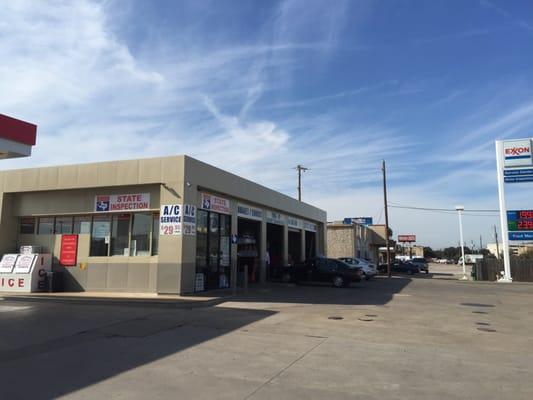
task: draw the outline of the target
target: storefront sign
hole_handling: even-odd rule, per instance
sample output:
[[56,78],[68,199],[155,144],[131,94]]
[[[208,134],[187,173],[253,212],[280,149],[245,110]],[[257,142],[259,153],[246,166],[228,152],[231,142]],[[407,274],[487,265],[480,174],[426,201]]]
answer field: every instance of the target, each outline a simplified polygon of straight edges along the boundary
[[183,204],[183,225],[182,230],[184,235],[196,235],[196,206],[187,204]]
[[302,227],[302,223],[299,219],[292,217],[289,216],[288,215],[287,220],[288,227],[297,229],[301,229]]
[[207,210],[213,211],[218,213],[229,214],[231,213],[230,205],[230,201],[227,199],[219,197],[204,193],[201,193],[201,208]]
[[503,142],[504,162],[504,167],[530,166],[533,164],[532,162],[531,139],[524,139],[522,140],[517,140],[507,141]]
[[308,231],[315,232],[317,231],[317,226],[316,224],[305,221],[303,223],[304,229]]
[[266,218],[268,223],[283,225],[285,224],[286,216],[277,212],[271,211],[267,211]]
[[136,194],[103,195],[97,195],[95,199],[95,212],[113,212],[136,211],[146,210],[150,209],[150,193],[138,193]]
[[250,219],[258,220],[262,220],[263,218],[263,212],[261,209],[242,204],[238,204],[237,207],[237,213],[239,217],[242,217]]
[[61,236],[60,261],[60,265],[65,266],[76,266],[77,262],[78,240],[78,234],[65,234]]
[[0,262],[0,273],[10,273],[12,272],[19,254],[5,254],[2,258]]
[[160,235],[177,235],[181,234],[182,221],[181,208],[181,204],[174,204],[172,205],[161,205],[160,214]]

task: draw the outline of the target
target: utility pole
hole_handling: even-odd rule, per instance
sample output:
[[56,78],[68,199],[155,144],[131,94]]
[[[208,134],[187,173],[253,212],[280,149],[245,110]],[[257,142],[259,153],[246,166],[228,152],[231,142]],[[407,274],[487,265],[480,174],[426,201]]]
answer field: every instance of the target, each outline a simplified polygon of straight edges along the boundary
[[480,252],[483,248],[482,235],[480,235]]
[[494,229],[494,233],[496,245],[496,252],[497,250],[496,258],[499,259],[500,259],[499,245],[498,240],[498,235],[496,227],[496,225],[493,225]]
[[389,237],[389,232],[388,209],[387,195],[386,174],[386,169],[385,160],[383,160],[382,163],[383,180],[384,202],[385,219],[386,229],[385,235],[386,241],[387,266],[387,272],[389,279],[391,276],[391,262],[390,258]]
[[298,170],[298,188],[297,186],[298,194],[298,200],[301,201],[301,175],[302,171],[304,172],[308,170],[309,169],[299,164],[294,168]]

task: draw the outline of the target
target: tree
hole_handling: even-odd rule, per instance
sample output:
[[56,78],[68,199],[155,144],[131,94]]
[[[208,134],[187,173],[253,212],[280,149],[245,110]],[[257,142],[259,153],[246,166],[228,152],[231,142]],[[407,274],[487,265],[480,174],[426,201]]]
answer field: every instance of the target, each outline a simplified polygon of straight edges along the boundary
[[430,247],[424,247],[423,250],[424,258],[437,258],[437,255],[434,250]]

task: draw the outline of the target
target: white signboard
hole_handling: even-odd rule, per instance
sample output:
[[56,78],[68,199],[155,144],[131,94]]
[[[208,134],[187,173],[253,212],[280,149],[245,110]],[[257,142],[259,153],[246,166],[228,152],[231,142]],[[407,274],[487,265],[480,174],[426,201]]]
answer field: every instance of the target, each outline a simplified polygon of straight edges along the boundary
[[19,274],[27,274],[31,272],[34,263],[37,257],[37,255],[33,254],[29,255],[23,254],[17,258],[15,265],[14,273]]
[[300,220],[296,218],[289,216],[288,215],[287,220],[288,227],[297,229],[301,229],[302,228],[302,224]]
[[169,205],[161,205],[160,214],[160,235],[177,235],[181,234],[182,224],[181,204],[171,204]]
[[239,217],[242,217],[255,220],[262,220],[263,218],[263,212],[261,209],[242,204],[238,204],[237,207],[237,213]]
[[2,258],[0,262],[0,273],[10,273],[12,272],[19,254],[5,254]]
[[315,232],[317,231],[317,226],[316,224],[305,221],[303,222],[304,228],[304,229],[308,231]]
[[138,193],[136,194],[101,195],[97,195],[95,198],[95,212],[118,212],[141,211],[150,209],[150,193]]
[[229,214],[231,213],[230,205],[230,201],[227,199],[208,194],[202,192],[201,197],[201,208],[207,210],[213,211],[218,213]]
[[286,216],[277,212],[271,211],[267,211],[266,216],[267,222],[270,223],[274,224],[283,225],[285,224]]
[[504,167],[532,166],[533,164],[532,160],[531,141],[530,139],[519,140],[507,141],[503,142]]
[[196,235],[196,206],[187,204],[183,204],[183,223],[182,230],[184,235]]

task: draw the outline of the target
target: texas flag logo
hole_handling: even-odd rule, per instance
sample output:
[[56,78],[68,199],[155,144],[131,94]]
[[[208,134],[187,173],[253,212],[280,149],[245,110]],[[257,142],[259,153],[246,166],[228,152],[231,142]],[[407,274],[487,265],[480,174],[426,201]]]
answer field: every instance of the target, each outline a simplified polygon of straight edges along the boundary
[[109,211],[110,201],[110,196],[97,196],[96,199],[96,211],[99,212],[105,212]]

